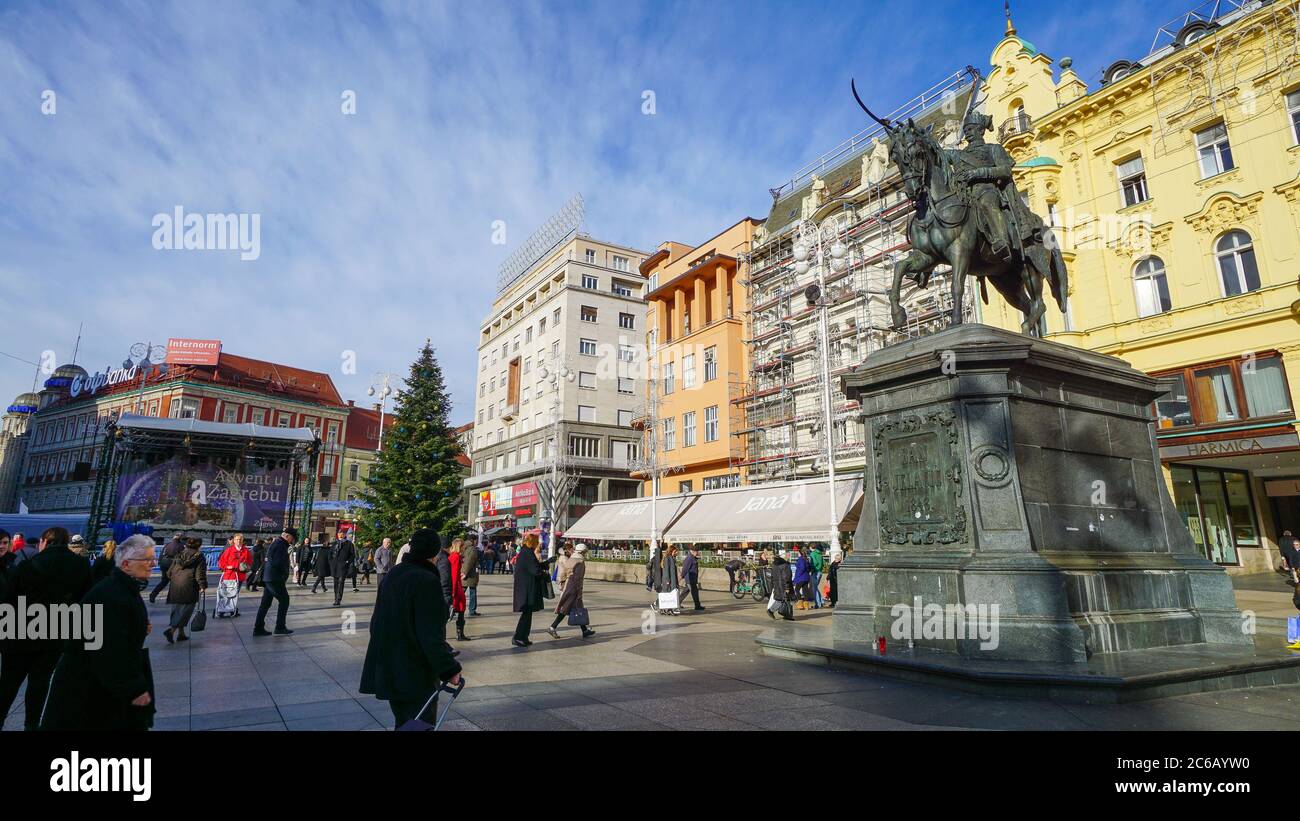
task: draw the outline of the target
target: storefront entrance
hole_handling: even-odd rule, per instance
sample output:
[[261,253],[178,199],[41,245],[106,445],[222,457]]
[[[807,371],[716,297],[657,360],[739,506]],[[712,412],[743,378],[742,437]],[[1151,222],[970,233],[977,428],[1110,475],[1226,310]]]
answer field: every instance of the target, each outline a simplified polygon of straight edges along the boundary
[[1207,558],[1219,564],[1235,566],[1241,563],[1239,547],[1260,547],[1260,537],[1256,525],[1255,509],[1248,472],[1242,471],[1178,464],[1170,465],[1175,504],[1193,540]]

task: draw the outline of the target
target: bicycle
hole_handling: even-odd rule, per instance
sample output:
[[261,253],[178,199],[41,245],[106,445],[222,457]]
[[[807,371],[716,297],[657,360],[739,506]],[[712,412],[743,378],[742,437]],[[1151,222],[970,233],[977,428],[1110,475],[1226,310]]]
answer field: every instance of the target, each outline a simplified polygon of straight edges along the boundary
[[736,583],[732,591],[733,597],[739,600],[744,598],[747,593],[756,601],[764,601],[768,596],[766,577],[754,567],[748,567],[737,570]]

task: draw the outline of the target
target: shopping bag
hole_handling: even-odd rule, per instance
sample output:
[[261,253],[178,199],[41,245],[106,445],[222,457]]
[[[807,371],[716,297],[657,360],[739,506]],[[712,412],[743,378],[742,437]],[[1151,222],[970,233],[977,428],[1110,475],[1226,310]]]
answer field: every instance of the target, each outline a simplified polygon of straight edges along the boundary
[[574,607],[568,614],[568,626],[589,626],[589,614],[586,608],[580,608]]
[[1290,616],[1287,621],[1287,634],[1288,642],[1292,642],[1300,641],[1300,616]]
[[676,589],[668,592],[662,592],[658,594],[658,607],[662,610],[676,610],[679,606],[679,593]]
[[769,595],[769,601],[767,606],[768,612],[776,613],[780,608],[781,603],[775,600],[774,593]]
[[191,632],[199,632],[205,630],[207,617],[206,610],[206,592],[204,592],[201,601],[200,606],[196,609],[189,625]]

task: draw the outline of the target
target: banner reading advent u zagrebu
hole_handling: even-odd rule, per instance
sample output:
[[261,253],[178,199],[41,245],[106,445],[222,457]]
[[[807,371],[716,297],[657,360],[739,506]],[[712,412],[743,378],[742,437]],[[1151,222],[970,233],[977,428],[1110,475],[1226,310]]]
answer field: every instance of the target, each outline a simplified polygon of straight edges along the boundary
[[182,527],[187,529],[277,533],[281,532],[289,499],[290,473],[288,467],[279,467],[251,462],[241,468],[239,462],[223,465],[206,460],[191,464],[190,457],[174,457],[151,465],[131,461],[125,464],[117,485],[116,520],[164,527]]

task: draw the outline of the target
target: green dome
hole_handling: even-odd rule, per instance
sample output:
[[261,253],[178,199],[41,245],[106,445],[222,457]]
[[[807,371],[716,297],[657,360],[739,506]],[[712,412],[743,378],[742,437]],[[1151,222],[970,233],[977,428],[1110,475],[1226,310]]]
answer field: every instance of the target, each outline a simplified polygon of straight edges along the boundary
[[1045,156],[1038,156],[1019,164],[1022,167],[1059,166],[1059,163],[1053,158]]

